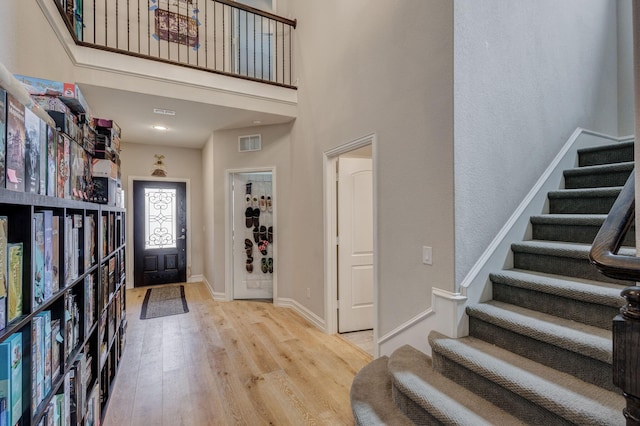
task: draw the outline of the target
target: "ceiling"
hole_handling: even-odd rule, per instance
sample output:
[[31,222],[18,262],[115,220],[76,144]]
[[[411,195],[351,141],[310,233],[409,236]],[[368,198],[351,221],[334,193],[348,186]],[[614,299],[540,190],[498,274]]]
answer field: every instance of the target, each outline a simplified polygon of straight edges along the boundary
[[[114,120],[122,129],[122,142],[146,144],[160,146],[172,146],[188,148],[202,148],[213,131],[278,124],[290,122],[293,118],[285,116],[182,100],[155,95],[150,95],[84,84],[79,85],[95,117]],[[155,114],[154,109],[170,110],[175,112],[174,116]],[[152,128],[157,124],[169,129],[163,132]]]

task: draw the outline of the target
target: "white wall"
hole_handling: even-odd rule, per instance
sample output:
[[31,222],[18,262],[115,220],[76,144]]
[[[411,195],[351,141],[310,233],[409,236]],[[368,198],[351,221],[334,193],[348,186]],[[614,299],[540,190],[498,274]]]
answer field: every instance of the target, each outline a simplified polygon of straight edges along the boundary
[[[299,77],[298,117],[292,129],[291,144],[291,198],[293,202],[291,218],[292,254],[291,297],[320,317],[324,318],[323,152],[375,132],[378,144],[377,152],[378,266],[379,280],[378,333],[383,335],[430,306],[432,286],[453,290],[453,39],[452,2],[437,0],[405,0],[397,3],[384,0],[328,0],[320,2],[279,0],[278,13],[297,18],[299,25],[295,32],[294,47],[295,68]],[[421,260],[422,245],[433,246],[433,266],[422,265]],[[306,287],[311,288],[311,299],[306,296]]]
[[[228,170],[253,170],[266,167],[275,167],[275,188],[274,207],[277,214],[277,226],[274,230],[278,253],[277,259],[278,297],[291,297],[292,270],[301,266],[293,263],[295,250],[304,250],[304,247],[293,247],[291,235],[291,212],[297,208],[298,200],[291,199],[290,188],[292,180],[290,158],[290,124],[269,126],[259,126],[249,128],[214,132],[211,141],[204,150],[209,158],[209,145],[212,147],[213,164],[212,168],[213,174],[212,184],[213,206],[206,214],[207,227],[213,226],[213,235],[206,233],[208,237],[213,236],[212,251],[207,253],[204,262],[207,266],[206,280],[213,284],[214,293],[225,293],[225,274],[226,262],[225,239],[226,183],[225,176]],[[262,151],[238,153],[238,136],[262,134]],[[230,299],[231,287],[225,296]]]
[[215,269],[213,265],[214,253],[214,237],[215,233],[213,220],[211,212],[215,212],[214,197],[214,144],[213,135],[211,135],[205,144],[202,150],[202,174],[203,178],[202,187],[203,191],[202,195],[203,207],[203,226],[204,230],[203,235],[204,240],[202,257],[203,259],[203,276],[213,293],[214,282],[213,273]]
[[514,2],[507,0],[455,0],[455,72],[455,163],[456,283],[461,281],[577,126],[615,135],[618,131],[616,2],[605,0],[540,0],[532,2]]
[[[191,233],[189,244],[190,254],[190,268],[187,272],[187,277],[203,274],[203,255],[204,240],[203,203],[203,168],[202,151],[198,149],[188,149],[172,147],[155,147],[150,145],[130,143],[121,143],[121,162],[122,186],[128,195],[132,189],[128,187],[128,176],[146,177],[151,175],[152,166],[155,161],[154,154],[160,154],[165,156],[164,160],[167,167],[167,179],[189,179],[190,193],[190,213],[188,219],[188,223]],[[134,251],[129,251],[128,255],[132,255]]]
[[1,1],[0,6],[0,27],[2,31],[2,37],[0,37],[0,63],[4,64],[10,72],[25,75],[59,81],[74,82],[74,69],[68,57],[35,1],[20,2],[8,1]]

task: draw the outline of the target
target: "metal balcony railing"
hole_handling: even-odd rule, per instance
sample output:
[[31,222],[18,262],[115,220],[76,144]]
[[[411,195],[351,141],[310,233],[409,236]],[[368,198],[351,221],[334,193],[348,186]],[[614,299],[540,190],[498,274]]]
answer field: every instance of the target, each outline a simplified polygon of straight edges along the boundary
[[77,45],[138,57],[295,89],[293,71],[292,48],[293,31],[297,22],[228,0],[50,0],[55,2]]

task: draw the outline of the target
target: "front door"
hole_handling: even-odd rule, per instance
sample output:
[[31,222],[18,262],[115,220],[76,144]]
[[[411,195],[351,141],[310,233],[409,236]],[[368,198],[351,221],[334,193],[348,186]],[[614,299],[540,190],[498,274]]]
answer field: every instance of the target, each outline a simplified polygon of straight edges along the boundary
[[134,287],[181,282],[186,282],[186,182],[149,181],[133,181],[134,216]]
[[342,333],[373,328],[373,185],[372,162],[371,158],[352,158],[340,157],[338,164],[339,173],[338,186],[338,286],[339,308],[338,331]]

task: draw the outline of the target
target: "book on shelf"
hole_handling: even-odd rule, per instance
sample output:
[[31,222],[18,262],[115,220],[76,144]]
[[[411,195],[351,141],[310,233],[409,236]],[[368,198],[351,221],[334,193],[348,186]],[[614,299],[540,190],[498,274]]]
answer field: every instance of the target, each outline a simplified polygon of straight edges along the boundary
[[25,188],[25,192],[32,193],[39,193],[40,185],[40,118],[32,111],[28,108],[25,108],[24,118],[25,124]]
[[58,165],[57,156],[57,139],[55,129],[47,125],[47,172],[46,176],[47,187],[46,194],[49,196],[57,196],[57,163]]
[[95,274],[90,274],[86,276],[84,280],[85,288],[85,310],[84,314],[85,322],[85,338],[89,337],[89,332],[95,320]]
[[60,345],[63,339],[60,333],[60,319],[56,319],[51,321],[51,374],[52,384],[60,375],[61,366],[60,349]]
[[60,216],[53,216],[52,219],[52,293],[59,291],[60,287],[60,220]]
[[85,231],[84,240],[85,245],[84,250],[84,265],[86,270],[92,266],[96,261],[95,255],[96,251],[96,229],[95,214],[86,214],[84,224]]
[[7,255],[8,233],[8,216],[0,216],[0,297],[6,297],[7,293]]
[[88,398],[87,407],[87,411],[85,423],[85,426],[100,426],[100,394],[98,384],[96,383],[89,394]]
[[58,132],[56,152],[57,162],[57,182],[56,193],[58,198],[64,198],[68,199],[71,198],[69,187],[70,159],[70,141],[67,136],[59,132]]
[[72,265],[73,253],[72,244],[73,224],[73,220],[71,215],[66,215],[64,218],[64,234],[63,243],[64,241],[63,259],[64,269],[63,267],[64,275],[64,285],[68,284],[73,280],[72,271]]
[[44,267],[45,263],[44,258],[44,216],[42,212],[36,212],[33,216],[33,230],[32,234],[34,237],[32,247],[32,277],[31,275],[32,287],[33,305],[34,309],[43,303],[44,299]]
[[65,294],[65,310],[64,317],[65,319],[64,326],[61,323],[61,327],[64,327],[64,360],[67,360],[69,356],[77,346],[80,340],[80,311],[78,307],[77,298],[75,294],[69,292]]
[[0,87],[0,188],[5,188],[5,177],[6,173],[5,166],[6,140],[6,99],[7,93],[4,88]]
[[24,192],[25,188],[25,150],[26,146],[25,123],[25,107],[16,99],[11,95],[7,93],[7,123],[6,158],[6,188],[15,191]]
[[51,298],[53,294],[53,211],[49,210],[43,210],[44,234],[44,300],[47,300]]
[[40,127],[40,146],[39,153],[40,151],[39,166],[39,189],[38,193],[42,195],[47,195],[47,173],[48,165],[47,161],[48,155],[48,129],[49,127],[43,119],[39,119]]
[[101,249],[101,258],[107,257],[108,253],[108,218],[107,214],[102,214],[101,217],[102,242]]
[[82,244],[83,220],[83,214],[73,214],[72,217],[73,221],[72,236],[72,261],[71,265],[72,271],[72,278],[74,279],[79,276],[81,271],[80,266],[83,265],[82,256],[82,252],[83,248]]
[[31,377],[32,378],[31,389],[32,404],[33,414],[35,414],[38,406],[44,397],[44,368],[43,353],[44,349],[43,344],[44,318],[39,315],[33,316],[31,327],[31,366],[32,370]]
[[23,243],[9,243],[7,246],[8,270],[8,294],[7,322],[10,322],[21,316],[23,312],[23,253]]
[[47,310],[37,314],[43,317],[43,334],[42,336],[43,340],[42,347],[43,354],[44,384],[44,396],[48,395],[52,387],[52,344],[51,313],[52,312]]
[[23,359],[22,332],[15,332],[2,343],[0,343],[0,394],[6,398],[6,420],[8,425],[14,425],[18,423],[22,415],[23,407],[22,395],[23,393]]

